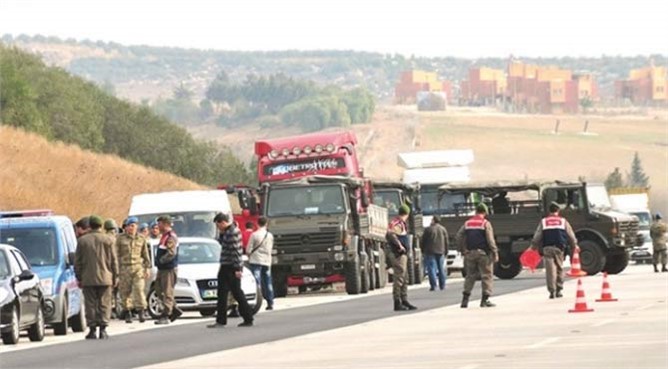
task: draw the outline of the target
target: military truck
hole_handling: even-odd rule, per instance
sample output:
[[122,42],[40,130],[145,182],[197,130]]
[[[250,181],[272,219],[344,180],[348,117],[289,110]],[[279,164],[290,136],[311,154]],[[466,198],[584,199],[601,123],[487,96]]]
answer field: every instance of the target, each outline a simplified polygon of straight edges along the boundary
[[453,185],[441,185],[439,196],[467,199],[463,202],[455,202],[451,213],[442,215],[442,221],[452,238],[472,213],[477,202],[481,201],[489,205],[490,213],[488,217],[493,226],[499,250],[499,261],[495,266],[495,276],[504,279],[510,279],[519,274],[522,268],[519,259],[520,254],[528,248],[534,233],[549,204],[556,201],[562,208],[561,213],[571,224],[578,240],[582,269],[591,275],[604,271],[613,274],[623,271],[629,263],[629,250],[642,242],[638,232],[639,224],[637,217],[613,211],[609,208],[608,195],[603,185],[593,185],[582,182],[568,183],[559,181],[546,183],[500,183]]
[[386,264],[383,250],[388,221],[387,209],[371,204],[371,183],[370,179],[335,176],[310,176],[290,181],[266,183],[261,187],[263,213],[269,220],[268,226],[274,236],[272,268],[275,296],[286,296],[289,285],[302,287],[327,285],[337,282],[344,282],[347,294],[357,294],[384,287],[387,282]]
[[420,243],[424,228],[422,211],[420,204],[420,184],[406,184],[399,182],[384,181],[386,182],[373,182],[373,204],[387,208],[389,217],[391,219],[398,215],[399,207],[404,204],[408,205],[411,209],[408,221],[410,243],[408,250],[408,261],[407,265],[408,273],[408,284],[420,284],[424,276],[424,264],[422,258],[422,252],[420,247]]

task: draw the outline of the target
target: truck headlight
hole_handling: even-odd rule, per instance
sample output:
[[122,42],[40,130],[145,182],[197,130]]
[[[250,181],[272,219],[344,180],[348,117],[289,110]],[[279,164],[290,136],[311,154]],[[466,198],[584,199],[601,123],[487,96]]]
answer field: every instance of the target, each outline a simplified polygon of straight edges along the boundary
[[40,282],[41,287],[44,294],[49,296],[53,294],[53,279],[51,278],[44,278],[46,279],[41,279]]
[[177,284],[185,286],[190,286],[188,279],[182,278],[177,278]]
[[335,260],[338,261],[343,261],[345,259],[345,255],[342,253],[336,253],[334,256]]

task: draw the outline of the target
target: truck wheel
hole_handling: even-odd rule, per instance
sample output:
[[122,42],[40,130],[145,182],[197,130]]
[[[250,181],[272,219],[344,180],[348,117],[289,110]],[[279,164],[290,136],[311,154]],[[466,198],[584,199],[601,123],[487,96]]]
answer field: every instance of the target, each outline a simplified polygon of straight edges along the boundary
[[414,258],[415,265],[414,270],[414,283],[419,285],[420,284],[421,284],[424,279],[425,270],[424,269],[424,264],[422,255],[422,251],[420,249],[416,249],[414,253],[415,257]]
[[360,257],[360,277],[361,279],[360,292],[364,294],[368,292],[370,288],[370,267],[369,258],[367,254],[361,254]]
[[594,275],[602,271],[606,263],[606,256],[598,243],[590,240],[584,240],[579,242],[581,268],[589,275]]
[[407,256],[407,284],[412,286],[415,282],[415,265],[414,258],[415,254],[414,252],[410,252]]
[[622,252],[624,253],[608,255],[606,258],[606,264],[603,270],[610,274],[618,274],[624,270],[628,266],[630,257],[627,252]]
[[517,276],[522,270],[522,266],[517,255],[511,255],[499,260],[499,262],[495,264],[494,269],[494,275],[501,279],[511,279]]
[[53,325],[55,335],[67,335],[68,329],[68,318],[67,316],[68,312],[67,295],[64,295],[63,299],[64,297],[65,302],[62,307],[61,322]]
[[275,297],[286,297],[288,291],[287,280],[287,276],[283,273],[275,273],[272,279],[272,283],[274,291]]
[[345,275],[345,286],[347,294],[359,294],[361,290],[361,286],[362,282],[361,280],[360,265],[360,261],[359,256],[356,256],[354,260],[346,263],[344,267]]

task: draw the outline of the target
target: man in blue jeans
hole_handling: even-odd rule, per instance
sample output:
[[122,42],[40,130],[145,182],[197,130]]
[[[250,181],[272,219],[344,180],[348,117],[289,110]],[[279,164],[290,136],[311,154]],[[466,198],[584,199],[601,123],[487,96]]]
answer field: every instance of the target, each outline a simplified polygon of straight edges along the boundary
[[271,276],[272,250],[273,248],[273,235],[267,229],[267,218],[261,216],[258,220],[259,229],[252,233],[249,240],[247,250],[249,257],[250,268],[257,282],[261,287],[263,296],[267,302],[266,310],[273,310],[274,301],[274,295]]
[[448,249],[448,234],[446,228],[440,224],[440,218],[434,215],[430,226],[424,232],[422,238],[421,246],[429,279],[430,287],[430,291],[435,291],[437,279],[439,290],[445,290],[446,274],[444,260],[444,255],[447,255]]

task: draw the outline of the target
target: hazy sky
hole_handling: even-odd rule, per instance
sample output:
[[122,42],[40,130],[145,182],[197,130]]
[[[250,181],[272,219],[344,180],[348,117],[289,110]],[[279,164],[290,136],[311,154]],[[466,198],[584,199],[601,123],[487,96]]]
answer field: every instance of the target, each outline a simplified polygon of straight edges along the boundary
[[479,57],[484,56],[579,56],[668,54],[668,0],[439,0],[373,1],[367,0],[131,0],[0,0],[0,34],[38,34],[68,38],[114,41],[123,44],[141,44],[226,50],[347,49],[433,56]]

